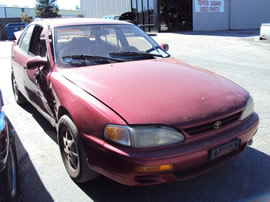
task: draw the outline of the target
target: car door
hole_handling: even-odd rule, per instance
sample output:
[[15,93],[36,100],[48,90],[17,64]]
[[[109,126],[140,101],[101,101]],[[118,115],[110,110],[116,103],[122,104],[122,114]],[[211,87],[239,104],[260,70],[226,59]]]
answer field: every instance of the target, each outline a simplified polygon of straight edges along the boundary
[[[47,65],[46,65],[32,69],[26,69],[25,85],[27,85],[33,89],[35,94],[36,94],[37,99],[37,103],[36,103],[41,110],[46,113],[45,116],[50,115],[48,116],[54,119],[55,118],[54,105],[54,99],[52,91],[49,85],[50,76],[52,71],[52,68],[48,61]],[[42,26],[37,25],[34,29],[31,39],[29,47],[29,54],[30,58],[36,57],[38,56],[44,58],[48,60],[48,56],[46,43],[45,30]]]
[[22,34],[16,45],[15,46],[15,43],[12,51],[12,55],[11,64],[14,76],[15,76],[16,82],[21,93],[30,100],[35,100],[35,96],[31,92],[27,85],[26,87],[24,84],[24,77],[26,76],[26,72],[25,71],[24,66],[29,58],[28,54],[29,46],[32,34],[35,27],[36,26],[32,24],[27,27]]
[[[49,64],[41,67],[37,67],[29,69],[26,66],[27,61],[32,58],[38,56],[45,58],[47,58],[47,49],[46,44],[45,29],[39,25],[35,25],[29,41],[27,37],[28,48],[28,52],[24,52],[23,60],[20,60],[20,68],[24,70],[23,78],[23,82],[25,87],[27,96],[32,104],[48,119],[55,119],[54,110],[54,103],[51,91],[50,90],[48,82],[51,72],[51,68]],[[22,39],[22,43],[26,43],[23,37]]]

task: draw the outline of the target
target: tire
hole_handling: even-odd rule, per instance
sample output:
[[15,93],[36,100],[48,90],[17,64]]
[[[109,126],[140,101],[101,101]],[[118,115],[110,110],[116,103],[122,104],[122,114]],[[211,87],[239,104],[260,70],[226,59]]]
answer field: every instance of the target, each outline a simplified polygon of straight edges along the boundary
[[9,153],[6,167],[1,175],[2,175],[1,179],[3,178],[4,188],[4,192],[3,198],[4,196],[4,201],[16,202],[20,200],[20,191],[19,180],[18,165],[16,149],[14,144],[10,144]]
[[13,93],[15,100],[17,104],[21,105],[25,103],[26,103],[26,99],[25,98],[19,90],[18,87],[18,85],[15,78],[13,71],[12,72],[11,77],[12,81],[12,85]]
[[64,165],[68,173],[72,179],[76,182],[84,182],[89,181],[95,179],[98,175],[98,174],[90,169],[87,164],[87,160],[85,152],[83,147],[80,141],[79,134],[76,126],[73,122],[69,116],[65,115],[60,118],[58,126],[58,140],[60,151]]

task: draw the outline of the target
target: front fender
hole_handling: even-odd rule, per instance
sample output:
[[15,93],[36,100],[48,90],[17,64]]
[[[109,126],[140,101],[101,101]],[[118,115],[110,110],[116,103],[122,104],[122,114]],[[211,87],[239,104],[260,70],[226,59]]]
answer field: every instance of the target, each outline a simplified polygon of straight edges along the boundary
[[56,100],[56,114],[59,114],[60,107],[64,107],[68,112],[78,129],[79,133],[91,135],[99,138],[103,138],[103,134],[104,126],[108,124],[113,124],[126,125],[125,121],[111,109],[103,103],[87,92],[78,87],[78,86],[67,79],[59,72],[53,72],[51,76],[52,89]]

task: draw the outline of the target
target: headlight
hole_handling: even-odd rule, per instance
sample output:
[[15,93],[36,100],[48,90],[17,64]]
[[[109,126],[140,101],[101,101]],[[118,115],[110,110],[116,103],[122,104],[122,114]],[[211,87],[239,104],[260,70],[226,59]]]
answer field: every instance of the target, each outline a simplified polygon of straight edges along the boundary
[[240,118],[242,120],[246,119],[247,117],[251,115],[254,111],[254,105],[252,97],[250,96],[247,102],[245,109],[242,114]]
[[121,144],[124,145],[136,148],[145,148],[156,147],[175,143],[184,141],[184,135],[177,131],[171,128],[160,126],[139,126],[133,127],[113,125],[108,125],[105,127],[104,134],[105,138]]

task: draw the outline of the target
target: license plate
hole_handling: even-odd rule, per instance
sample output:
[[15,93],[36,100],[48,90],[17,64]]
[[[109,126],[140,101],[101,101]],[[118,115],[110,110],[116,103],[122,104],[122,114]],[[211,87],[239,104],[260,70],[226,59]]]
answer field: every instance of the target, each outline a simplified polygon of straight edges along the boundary
[[213,160],[220,157],[225,155],[229,153],[238,149],[239,149],[241,140],[239,139],[237,139],[232,141],[217,147],[210,150],[210,154],[209,159],[212,160]]

